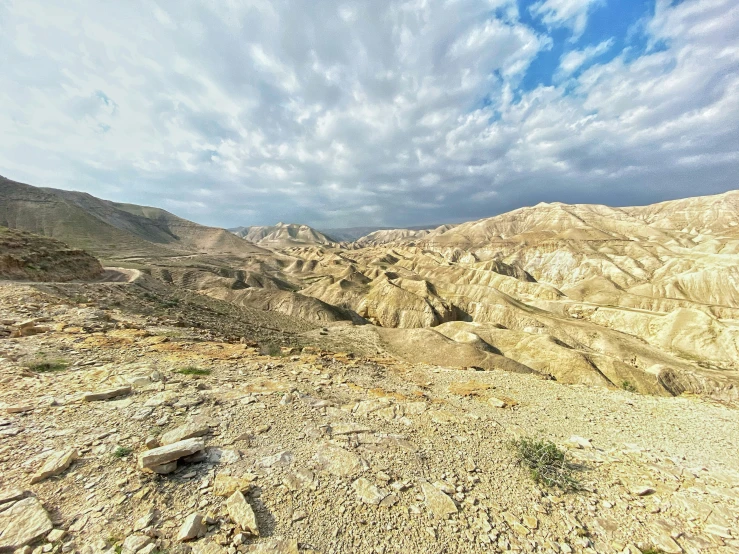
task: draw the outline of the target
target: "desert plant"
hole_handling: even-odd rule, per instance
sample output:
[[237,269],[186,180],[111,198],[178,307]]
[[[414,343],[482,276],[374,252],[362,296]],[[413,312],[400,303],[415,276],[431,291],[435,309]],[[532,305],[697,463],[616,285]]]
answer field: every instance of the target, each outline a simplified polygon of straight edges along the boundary
[[114,450],[113,455],[116,458],[123,458],[127,456],[133,452],[132,448],[119,446]]
[[621,385],[621,388],[626,391],[631,392],[637,392],[636,386],[628,380],[624,380]]
[[69,364],[66,360],[60,359],[40,359],[40,360],[27,364],[26,367],[30,370],[39,373],[45,373],[63,370],[67,368]]
[[567,461],[565,451],[559,448],[555,444],[547,440],[524,437],[515,440],[511,443],[520,462],[529,469],[531,475],[535,482],[544,484],[549,487],[555,487],[565,490],[576,490],[580,488],[579,483],[573,473],[575,467]]
[[210,375],[211,371],[207,369],[202,369],[195,366],[190,366],[177,370],[177,373],[185,375],[199,376]]

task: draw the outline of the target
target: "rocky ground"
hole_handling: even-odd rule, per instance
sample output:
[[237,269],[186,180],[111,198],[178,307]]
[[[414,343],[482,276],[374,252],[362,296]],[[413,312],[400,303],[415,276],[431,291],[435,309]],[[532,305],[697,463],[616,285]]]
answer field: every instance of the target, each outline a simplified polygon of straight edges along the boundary
[[[184,297],[176,302],[137,285],[109,284],[34,287],[8,284],[0,287],[0,343],[0,552],[206,553],[266,552],[379,553],[402,552],[736,552],[739,548],[739,473],[736,468],[739,421],[735,407],[695,396],[660,398],[623,391],[561,384],[531,375],[412,364],[383,355],[354,355],[321,350],[320,341],[336,331],[308,325],[251,337],[264,326],[252,321],[238,328],[236,316]],[[534,483],[509,443],[520,436],[542,437],[565,449],[577,467],[580,490],[565,492]],[[266,351],[263,343],[271,340],[285,348]]]

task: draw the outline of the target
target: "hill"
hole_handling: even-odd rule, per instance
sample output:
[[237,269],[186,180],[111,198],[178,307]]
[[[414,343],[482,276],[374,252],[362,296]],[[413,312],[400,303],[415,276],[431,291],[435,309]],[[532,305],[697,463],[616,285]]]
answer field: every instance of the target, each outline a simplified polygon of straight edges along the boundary
[[178,256],[204,252],[215,254],[245,255],[262,250],[224,230],[200,225],[183,219],[161,209],[118,203],[100,199],[85,193],[35,187],[0,177],[0,225],[23,230],[59,239],[73,246],[107,258],[120,258],[146,256],[163,257]]
[[276,248],[303,245],[309,245],[338,246],[337,241],[321,232],[306,225],[296,224],[289,224],[280,222],[272,226],[262,226],[240,227],[230,229],[231,232],[255,244]]

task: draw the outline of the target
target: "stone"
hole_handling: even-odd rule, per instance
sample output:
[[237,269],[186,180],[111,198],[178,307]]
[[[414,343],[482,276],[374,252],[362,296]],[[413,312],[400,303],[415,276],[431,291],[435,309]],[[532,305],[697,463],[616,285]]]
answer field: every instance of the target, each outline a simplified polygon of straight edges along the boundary
[[209,539],[201,541],[192,544],[191,548],[192,550],[192,554],[226,554],[226,549]]
[[173,430],[163,434],[160,438],[160,445],[165,446],[191,438],[200,437],[206,435],[210,432],[210,428],[205,420],[201,418],[199,418],[188,422],[185,424]]
[[147,469],[156,474],[162,475],[169,474],[173,472],[177,469],[177,465],[178,465],[177,461],[167,463],[156,466]]
[[192,455],[205,449],[205,443],[203,438],[191,438],[168,445],[142,452],[139,456],[138,464],[140,469],[145,469],[152,470],[156,467],[173,462],[181,458]]
[[230,496],[226,502],[226,507],[229,515],[234,522],[240,527],[242,531],[258,536],[259,532],[258,526],[254,512],[250,505],[246,500],[244,496],[240,491],[236,491]]
[[428,509],[437,517],[443,519],[450,515],[458,512],[457,506],[452,499],[443,492],[433,485],[425,481],[421,481],[420,485],[425,498],[425,502]]
[[46,539],[48,542],[52,543],[62,540],[66,535],[66,531],[62,529],[54,529],[47,535]]
[[156,510],[152,509],[135,521],[134,526],[134,531],[140,531],[148,527],[153,523],[155,519],[157,514]]
[[495,397],[492,397],[488,399],[488,404],[489,404],[494,407],[499,408],[505,408],[506,406],[506,402],[500,399]]
[[23,413],[28,412],[34,410],[34,406],[26,404],[22,405],[14,405],[5,407],[5,411],[9,414]]
[[220,473],[215,476],[213,484],[213,494],[217,496],[227,497],[238,491],[243,492],[247,490],[255,477],[254,475],[248,474],[242,477],[235,477]]
[[13,488],[11,489],[7,489],[0,491],[0,505],[5,503],[19,500],[27,496],[27,492],[17,488]]
[[48,535],[53,529],[53,525],[47,512],[36,497],[28,497],[18,501],[6,510],[0,513],[0,552],[12,551],[21,548],[41,537]]
[[711,535],[723,538],[724,539],[729,539],[733,538],[732,531],[728,528],[720,525],[714,524],[708,524],[705,528],[705,532]]
[[46,458],[43,465],[31,479],[31,485],[40,482],[52,476],[58,475],[64,471],[70,466],[72,462],[78,458],[77,450],[73,448],[56,451]]
[[323,470],[336,476],[348,476],[356,473],[361,469],[362,465],[360,457],[354,453],[329,443],[323,443],[315,455],[314,458],[319,464]]
[[132,386],[123,386],[125,387],[120,387],[92,393],[85,393],[83,396],[83,400],[88,401],[102,401],[130,394],[132,390]]
[[643,485],[632,488],[632,493],[637,496],[645,496],[650,495],[656,492],[654,488],[644,485]]
[[271,539],[264,542],[252,546],[246,551],[251,554],[299,554],[298,543],[296,539]]
[[315,476],[313,472],[307,469],[298,469],[297,471],[288,473],[283,479],[283,483],[290,491],[297,491],[310,485],[315,481]]
[[537,518],[532,516],[525,515],[524,517],[523,515],[523,523],[527,528],[532,529],[537,529],[539,523]]
[[361,502],[372,505],[379,505],[383,499],[388,495],[382,492],[378,487],[374,485],[366,478],[362,477],[353,482],[352,486]]
[[144,535],[129,535],[124,541],[122,547],[122,554],[135,554],[152,542],[152,538],[148,536]]
[[193,513],[188,516],[183,523],[180,528],[176,538],[177,541],[183,542],[198,538],[200,536],[204,535],[207,529],[203,516],[199,513]]
[[337,423],[331,424],[331,431],[332,435],[340,435],[360,433],[370,432],[372,430],[368,427],[352,423],[347,423],[339,422]]
[[465,465],[464,466],[466,471],[470,473],[474,472],[477,468],[476,464],[472,458],[468,457],[465,461]]
[[261,467],[268,468],[275,466],[286,466],[291,464],[293,459],[292,453],[287,451],[283,451],[267,457],[263,458],[257,462],[257,465]]
[[589,449],[593,448],[592,444],[590,439],[585,438],[577,436],[571,436],[567,443],[577,448],[584,449]]

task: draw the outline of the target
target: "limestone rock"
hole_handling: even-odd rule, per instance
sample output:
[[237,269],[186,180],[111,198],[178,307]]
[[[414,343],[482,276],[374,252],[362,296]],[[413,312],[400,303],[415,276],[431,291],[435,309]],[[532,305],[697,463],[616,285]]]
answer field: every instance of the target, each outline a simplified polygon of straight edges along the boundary
[[0,505],[8,502],[20,500],[28,494],[21,489],[15,488],[7,489],[0,491]]
[[122,554],[135,554],[151,543],[152,543],[152,538],[148,536],[144,535],[129,535],[124,541],[122,547]]
[[132,386],[123,386],[125,387],[120,387],[92,393],[85,393],[82,400],[89,401],[101,401],[123,396],[130,394],[132,390]]
[[255,515],[252,508],[240,491],[236,491],[230,496],[226,502],[226,507],[231,518],[243,531],[256,536],[260,535]]
[[248,489],[255,476],[250,474],[240,477],[234,477],[230,475],[220,473],[215,476],[213,484],[213,495],[227,497],[238,491],[243,492]]
[[160,445],[165,446],[188,439],[206,435],[211,431],[207,423],[204,419],[194,419],[179,427],[162,435],[160,439]]
[[227,550],[209,539],[208,539],[191,544],[193,554],[226,554]]
[[374,485],[366,478],[363,477],[356,480],[352,485],[352,486],[361,502],[372,505],[379,505],[383,499],[388,495],[382,492],[378,487]]
[[192,438],[143,452],[139,456],[138,464],[140,469],[145,469],[152,470],[158,466],[170,463],[182,458],[204,450],[205,446],[204,438]]
[[433,485],[425,481],[420,482],[421,489],[424,495],[427,508],[437,517],[443,519],[450,515],[458,512],[458,508],[452,499],[443,492]]
[[176,540],[182,542],[194,539],[205,534],[207,528],[203,516],[199,513],[193,513],[187,517],[181,526],[176,538]]
[[47,457],[43,465],[31,479],[32,484],[40,482],[52,476],[58,475],[68,468],[72,462],[78,458],[77,450],[73,448],[63,450],[54,452]]
[[37,498],[29,497],[18,501],[6,510],[0,513],[0,552],[12,551],[18,549],[47,534],[52,531],[53,525],[48,513]]
[[362,465],[360,457],[354,453],[329,443],[323,443],[314,457],[315,460],[319,463],[323,470],[337,476],[348,476],[354,474],[360,470]]
[[296,539],[271,539],[264,542],[250,546],[247,551],[251,554],[299,554],[298,543]]

